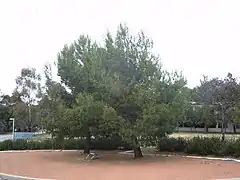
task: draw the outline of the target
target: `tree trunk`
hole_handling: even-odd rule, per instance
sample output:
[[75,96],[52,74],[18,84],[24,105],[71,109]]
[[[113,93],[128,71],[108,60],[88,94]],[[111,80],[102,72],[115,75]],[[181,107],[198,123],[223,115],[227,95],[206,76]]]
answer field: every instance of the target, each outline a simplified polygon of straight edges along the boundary
[[225,133],[223,120],[221,124],[221,129],[222,137],[221,138],[223,142],[225,139]]
[[207,133],[208,133],[208,128],[207,123],[204,123],[204,132]]
[[57,147],[59,147],[62,151],[64,148],[64,134],[61,132],[59,132],[56,137],[56,139]]
[[133,141],[133,145],[134,157],[135,159],[143,157],[142,151],[139,144],[136,137],[135,139],[134,137]]
[[135,147],[134,150],[134,156],[135,160],[136,158],[140,158],[144,156],[143,155],[140,147]]
[[222,141],[225,141],[225,132],[223,130],[222,135],[222,139],[221,137]]
[[89,154],[90,153],[90,149],[91,139],[90,131],[88,130],[85,143],[84,152],[85,154]]
[[236,133],[236,125],[233,125],[233,131],[235,135]]
[[224,131],[224,124],[225,123],[221,122],[221,133],[225,132]]

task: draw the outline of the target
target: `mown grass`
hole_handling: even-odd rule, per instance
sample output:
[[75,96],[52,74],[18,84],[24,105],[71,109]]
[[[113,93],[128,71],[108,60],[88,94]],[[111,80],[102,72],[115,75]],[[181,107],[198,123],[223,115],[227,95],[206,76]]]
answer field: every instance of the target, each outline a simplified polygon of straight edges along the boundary
[[[222,134],[220,133],[203,133],[191,132],[193,133],[187,132],[177,132],[170,135],[170,137],[176,138],[181,137],[187,139],[193,138],[196,137],[217,137],[221,138]],[[40,135],[35,135],[32,139],[37,141],[41,140],[50,139],[51,137],[51,135],[47,134],[38,134]],[[228,139],[235,139],[240,138],[240,134],[225,134],[225,137]]]
[[[194,132],[192,133],[188,132],[190,133],[186,132],[178,132],[177,133],[173,133],[173,134],[169,136],[175,138],[176,138],[180,137],[190,139],[188,138],[199,137],[197,136],[202,137],[220,137],[223,135],[220,133],[200,133]],[[225,134],[225,137],[231,139],[233,139],[240,138],[240,134]]]
[[34,135],[32,138],[32,139],[37,141],[40,140],[50,139],[51,137],[51,135],[47,134],[37,134],[39,135]]

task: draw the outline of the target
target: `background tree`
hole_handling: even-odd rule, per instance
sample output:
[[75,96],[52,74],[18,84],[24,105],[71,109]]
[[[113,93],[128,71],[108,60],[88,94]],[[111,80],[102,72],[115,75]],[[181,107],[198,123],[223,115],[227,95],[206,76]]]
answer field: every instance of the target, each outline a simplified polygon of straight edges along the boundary
[[[17,88],[16,86],[16,91],[19,95],[21,99],[21,103],[20,101],[15,107],[15,116],[16,122],[19,122],[24,121],[26,125],[25,129],[26,128],[30,131],[32,130],[33,126],[36,126],[36,117],[33,116],[32,111],[32,106],[36,104],[41,94],[41,85],[40,83],[41,79],[40,74],[37,74],[36,69],[32,68],[24,68],[21,70],[21,74],[20,76],[16,78],[16,82]],[[26,117],[26,114],[28,114],[28,117]]]
[[10,131],[10,119],[12,116],[12,110],[11,97],[8,95],[4,95],[4,94],[0,92],[0,133],[2,132],[6,132]]
[[71,100],[70,100],[65,88],[59,83],[53,81],[52,74],[52,70],[50,65],[46,65],[44,71],[46,82],[45,80],[44,92],[43,92],[41,101],[39,103],[40,114],[41,124],[41,128],[45,130],[53,136],[51,137],[56,137],[58,140],[63,141],[64,137],[69,135],[70,134],[67,120],[65,118],[65,112],[67,108],[71,106]]
[[214,110],[212,110],[213,107],[218,105],[217,94],[219,88],[223,81],[217,78],[209,79],[208,77],[204,76],[204,79],[200,81],[201,83],[201,85],[196,88],[195,91],[196,93],[195,98],[197,102],[201,107],[202,105],[201,112],[201,118],[200,120],[204,125],[205,132],[208,132],[208,126],[216,122],[213,121],[215,121],[213,117],[214,113]]
[[[236,105],[232,110],[231,115],[233,122],[233,123],[240,124],[240,106],[238,105]],[[236,132],[236,129],[235,130]]]

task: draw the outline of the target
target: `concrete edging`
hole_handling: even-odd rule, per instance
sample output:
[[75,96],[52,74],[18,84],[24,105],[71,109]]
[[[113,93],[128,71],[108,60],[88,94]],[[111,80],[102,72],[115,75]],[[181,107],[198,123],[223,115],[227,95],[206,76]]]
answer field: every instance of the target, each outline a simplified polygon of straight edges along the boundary
[[216,179],[219,180],[240,180],[240,178],[230,178],[228,179]]
[[[146,154],[144,155],[157,156],[166,156],[164,157],[173,156],[179,156],[185,158],[201,159],[213,160],[228,161],[233,161],[239,163],[240,163],[240,159],[228,158],[222,158],[214,157],[198,156],[192,156],[184,155],[186,156],[182,155],[174,155],[158,154],[152,154],[148,153],[150,154]],[[133,155],[132,153],[134,152],[131,150],[129,151],[121,152],[118,154],[127,155]]]
[[41,150],[16,150],[4,151],[0,151],[0,153],[18,153],[33,152],[60,152],[63,151],[68,152],[83,151],[81,150],[46,150],[48,149],[44,150],[45,149]]
[[0,173],[0,179],[3,178],[3,180],[57,180],[55,179],[51,179],[37,178],[33,178],[24,176],[12,175],[13,174]]

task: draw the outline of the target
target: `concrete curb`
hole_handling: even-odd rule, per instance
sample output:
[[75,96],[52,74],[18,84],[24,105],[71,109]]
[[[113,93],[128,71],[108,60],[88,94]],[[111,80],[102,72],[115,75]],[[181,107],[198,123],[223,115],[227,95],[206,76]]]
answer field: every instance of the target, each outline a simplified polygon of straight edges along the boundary
[[[201,159],[213,160],[228,161],[233,161],[239,163],[240,163],[240,159],[228,158],[223,158],[213,157],[197,156],[188,156],[181,155],[179,156],[185,158]],[[170,157],[173,156],[178,156],[180,155],[174,155],[158,154],[153,154],[147,153],[149,154],[145,154],[143,155],[158,156]],[[133,151],[131,150],[129,151],[121,152],[118,154],[127,155],[133,155]]]
[[55,179],[51,179],[37,178],[33,178],[24,176],[12,175],[13,174],[0,173],[0,180],[3,180],[1,179],[6,180],[57,180]]
[[240,180],[240,178],[230,178],[228,179],[216,179],[219,180]]
[[70,152],[83,151],[81,150],[12,150],[10,151],[0,151],[0,153],[18,153],[33,152],[62,152],[60,151],[66,152]]

